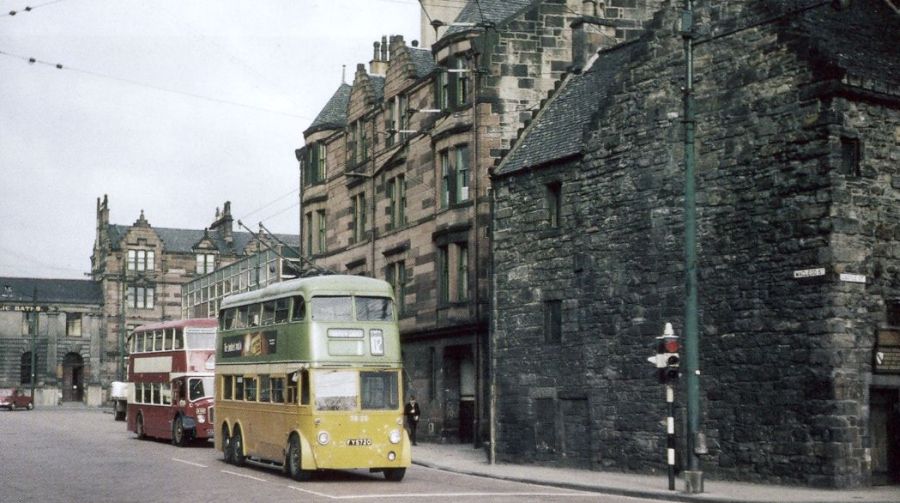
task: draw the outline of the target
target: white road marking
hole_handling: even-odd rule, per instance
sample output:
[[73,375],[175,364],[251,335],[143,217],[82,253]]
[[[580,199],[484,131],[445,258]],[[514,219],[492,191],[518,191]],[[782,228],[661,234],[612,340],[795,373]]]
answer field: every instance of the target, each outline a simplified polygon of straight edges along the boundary
[[209,466],[198,463],[185,460],[177,458],[170,458],[174,461],[194,466],[203,468],[207,468]]
[[231,475],[237,476],[254,480],[261,482],[269,482],[269,480],[253,476],[240,473],[227,470],[221,470],[222,473],[225,473]]
[[377,494],[336,496],[305,489],[296,486],[288,485],[290,489],[333,500],[358,500],[388,498],[460,498],[464,497],[477,498],[502,497],[570,497],[587,498],[591,497],[595,498],[603,496],[597,493],[582,492],[578,493],[552,492],[493,492],[433,493]]

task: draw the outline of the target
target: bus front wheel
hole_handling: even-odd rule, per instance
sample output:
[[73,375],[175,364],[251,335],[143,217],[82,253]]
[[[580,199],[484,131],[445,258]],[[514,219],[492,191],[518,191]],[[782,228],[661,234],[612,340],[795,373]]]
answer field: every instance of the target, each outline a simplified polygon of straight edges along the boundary
[[406,468],[389,468],[384,470],[384,476],[386,480],[393,482],[401,482],[405,475]]
[[172,444],[179,447],[183,447],[185,444],[185,433],[183,421],[182,416],[177,416],[173,424],[172,439]]
[[308,481],[311,477],[311,471],[301,469],[301,449],[299,437],[296,435],[292,435],[289,444],[285,464],[288,475],[293,479],[297,481]]
[[223,449],[224,461],[229,464],[234,464],[233,458],[232,439],[228,431],[228,427],[223,425],[222,432],[222,439]]

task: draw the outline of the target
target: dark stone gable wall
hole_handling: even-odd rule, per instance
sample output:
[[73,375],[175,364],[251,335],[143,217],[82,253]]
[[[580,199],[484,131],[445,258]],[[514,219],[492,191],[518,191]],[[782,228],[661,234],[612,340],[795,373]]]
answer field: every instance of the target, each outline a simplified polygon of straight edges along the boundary
[[[717,477],[769,482],[847,487],[868,483],[867,395],[874,331],[884,320],[885,299],[898,298],[898,108],[823,93],[817,83],[838,77],[831,69],[795,50],[801,44],[769,24],[697,48],[697,185],[702,425],[709,438],[710,455],[703,458],[704,469]],[[670,321],[681,335],[683,312],[682,132],[680,123],[683,59],[678,34],[662,29],[638,42],[642,53],[621,73],[613,94],[600,108],[583,157],[493,180],[496,193],[494,259],[496,271],[495,356],[497,387],[498,458],[617,470],[664,471],[664,397],[647,358],[654,352],[654,339]],[[841,171],[841,136],[858,137],[863,148],[860,175],[846,176]],[[543,304],[554,299],[562,302],[562,343],[545,343]],[[551,230],[546,222],[546,184],[562,183],[562,228]],[[797,280],[792,271],[824,266],[824,278]],[[865,274],[865,285],[839,281],[840,272]],[[678,26],[669,12],[658,27]],[[679,435],[684,434],[683,409],[678,412]],[[581,445],[573,443],[566,431],[580,434]]]

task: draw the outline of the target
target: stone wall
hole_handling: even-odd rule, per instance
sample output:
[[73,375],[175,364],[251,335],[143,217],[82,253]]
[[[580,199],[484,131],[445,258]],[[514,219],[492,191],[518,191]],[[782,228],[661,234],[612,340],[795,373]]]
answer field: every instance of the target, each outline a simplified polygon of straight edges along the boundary
[[[815,84],[835,78],[831,70],[796,50],[802,42],[769,23],[696,48],[697,184],[702,428],[709,436],[710,454],[703,458],[704,470],[725,478],[846,488],[867,483],[867,396],[874,331],[884,320],[885,301],[897,298],[897,206],[898,110],[879,102],[816,91]],[[649,358],[666,321],[681,327],[684,303],[681,114],[682,55],[672,12],[659,19],[658,30],[638,41],[640,57],[622,70],[608,102],[601,104],[582,159],[495,180],[496,347],[499,455],[503,459],[649,472],[664,471],[664,399]],[[544,312],[547,301],[562,302],[562,342],[546,342]],[[546,186],[560,182],[563,201],[561,227],[547,225]],[[842,138],[858,138],[862,154],[858,172],[843,166]],[[795,279],[793,271],[821,267],[828,271],[821,278]],[[866,275],[866,284],[840,281],[841,272]],[[683,410],[678,410],[679,436],[684,436]],[[576,431],[590,448],[570,442]]]

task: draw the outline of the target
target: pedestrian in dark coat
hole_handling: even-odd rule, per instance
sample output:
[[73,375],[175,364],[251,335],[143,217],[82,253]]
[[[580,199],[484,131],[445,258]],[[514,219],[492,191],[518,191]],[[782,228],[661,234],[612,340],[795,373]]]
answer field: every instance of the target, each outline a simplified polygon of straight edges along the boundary
[[415,397],[416,396],[411,396],[409,402],[405,405],[404,412],[412,445],[417,445],[417,427],[420,416],[420,409]]

